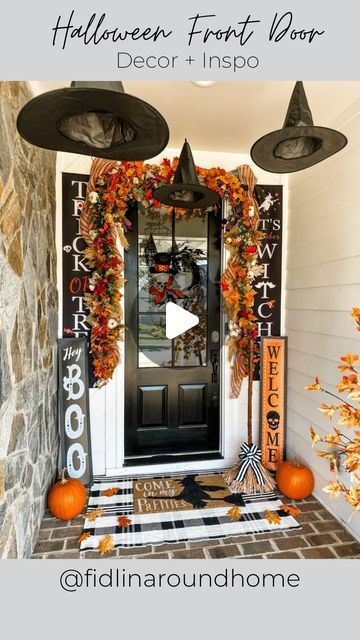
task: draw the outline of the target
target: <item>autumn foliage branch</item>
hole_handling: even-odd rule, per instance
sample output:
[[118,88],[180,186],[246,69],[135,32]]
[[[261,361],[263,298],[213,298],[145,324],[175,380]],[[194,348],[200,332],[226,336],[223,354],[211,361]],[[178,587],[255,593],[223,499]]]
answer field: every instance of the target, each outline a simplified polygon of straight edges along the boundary
[[[318,408],[329,420],[336,418],[337,422],[332,431],[322,438],[312,426],[310,429],[313,447],[321,443],[326,444],[326,449],[317,450],[316,455],[329,460],[331,470],[337,478],[322,489],[333,498],[338,498],[341,494],[352,509],[352,515],[360,512],[360,429],[348,434],[344,433],[344,428],[355,428],[360,427],[360,373],[356,367],[359,362],[359,355],[348,353],[340,358],[341,363],[338,367],[343,374],[341,380],[337,385],[337,389],[340,394],[347,394],[347,400],[323,388],[317,376],[314,383],[304,388],[309,391],[321,391],[333,397],[337,402],[330,404],[323,404]],[[350,486],[338,479],[342,467],[350,476]],[[351,315],[355,318],[358,332],[360,330],[360,308],[354,308]]]

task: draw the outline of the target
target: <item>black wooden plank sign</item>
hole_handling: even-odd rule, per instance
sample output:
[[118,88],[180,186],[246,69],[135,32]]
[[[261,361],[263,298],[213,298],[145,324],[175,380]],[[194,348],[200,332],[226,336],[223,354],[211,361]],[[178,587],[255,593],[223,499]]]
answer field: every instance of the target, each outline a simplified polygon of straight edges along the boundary
[[87,342],[85,337],[65,338],[59,340],[59,414],[62,460],[62,466],[67,468],[68,476],[79,479],[86,485],[92,484],[92,467],[89,402],[88,368],[87,357]]
[[88,341],[89,384],[91,388],[96,381],[93,374],[92,359],[89,343],[91,327],[87,321],[87,311],[84,304],[84,296],[88,289],[88,282],[92,272],[87,265],[83,252],[86,246],[80,230],[80,214],[85,199],[87,183],[89,177],[87,174],[63,173],[62,178],[63,191],[62,196],[63,201],[62,222],[62,243],[63,247],[62,266],[62,303],[63,337],[75,337],[86,336]]
[[[281,332],[281,292],[282,262],[283,190],[281,185],[255,185],[255,196],[259,204],[259,230],[265,234],[259,249],[259,264],[263,265],[264,271],[262,275],[255,279],[254,283],[255,295],[254,313],[258,318],[259,344],[261,337],[280,336]],[[259,365],[256,365],[254,375],[254,380],[259,380]]]

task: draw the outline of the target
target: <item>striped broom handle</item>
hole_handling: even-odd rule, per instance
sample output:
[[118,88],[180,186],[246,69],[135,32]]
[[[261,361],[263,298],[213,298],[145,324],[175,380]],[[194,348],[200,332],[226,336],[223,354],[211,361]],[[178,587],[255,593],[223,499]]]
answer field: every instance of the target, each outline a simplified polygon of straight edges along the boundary
[[249,348],[249,362],[248,385],[248,425],[247,423],[248,429],[248,445],[251,446],[252,444],[252,397],[253,375],[253,342],[250,337]]

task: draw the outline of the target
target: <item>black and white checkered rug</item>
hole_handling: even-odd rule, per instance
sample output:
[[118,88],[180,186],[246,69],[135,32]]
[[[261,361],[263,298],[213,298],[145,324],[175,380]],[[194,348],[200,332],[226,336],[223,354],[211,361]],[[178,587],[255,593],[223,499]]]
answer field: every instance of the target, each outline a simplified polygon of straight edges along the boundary
[[[133,482],[139,478],[95,478],[89,497],[87,513],[89,517],[85,519],[83,536],[80,551],[97,550],[100,542],[106,535],[111,535],[115,547],[135,547],[150,544],[154,545],[240,535],[265,533],[277,530],[287,530],[301,528],[294,517],[282,510],[283,503],[274,493],[263,495],[244,495],[244,504],[241,508],[241,520],[232,520],[229,516],[229,506],[223,507],[144,514],[135,514],[133,506]],[[265,512],[273,512],[281,518],[277,524],[270,523],[265,516]],[[118,489],[119,493],[107,496],[104,491]],[[124,524],[120,527],[119,518]],[[91,519],[91,513],[97,518]]]

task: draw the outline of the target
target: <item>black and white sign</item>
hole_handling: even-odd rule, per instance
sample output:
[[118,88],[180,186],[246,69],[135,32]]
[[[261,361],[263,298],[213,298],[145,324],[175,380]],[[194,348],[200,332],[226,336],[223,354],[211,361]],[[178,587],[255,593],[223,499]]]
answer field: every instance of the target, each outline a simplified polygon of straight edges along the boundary
[[[263,274],[255,280],[254,287],[256,294],[255,299],[254,312],[258,319],[259,337],[281,336],[281,295],[282,273],[282,226],[283,194],[281,185],[255,185],[255,196],[259,204],[260,223],[259,230],[266,234],[259,249],[259,262],[264,268]],[[259,381],[259,367],[255,368],[254,379]]]
[[86,319],[87,314],[84,304],[84,296],[88,287],[88,282],[91,272],[85,261],[83,250],[87,247],[80,231],[80,214],[86,194],[87,183],[89,178],[88,174],[62,173],[62,203],[62,260],[63,290],[62,301],[63,333],[64,337],[72,336],[77,337],[86,336],[88,342],[89,386],[92,387],[95,381],[93,374],[91,353],[89,353],[90,327]]
[[86,194],[88,175],[67,173],[62,173],[63,187],[62,245],[63,253],[63,332],[65,337],[71,335],[77,337],[82,335],[89,336],[90,328],[86,320],[86,310],[83,303],[83,298],[88,286],[88,279],[91,273],[85,262],[83,251],[87,246],[80,233],[80,214]]
[[89,411],[89,393],[87,355],[87,344],[85,336],[78,338],[67,338],[59,339],[59,414],[62,460],[62,466],[67,468],[69,477],[80,479],[86,486],[92,483],[92,466]]

